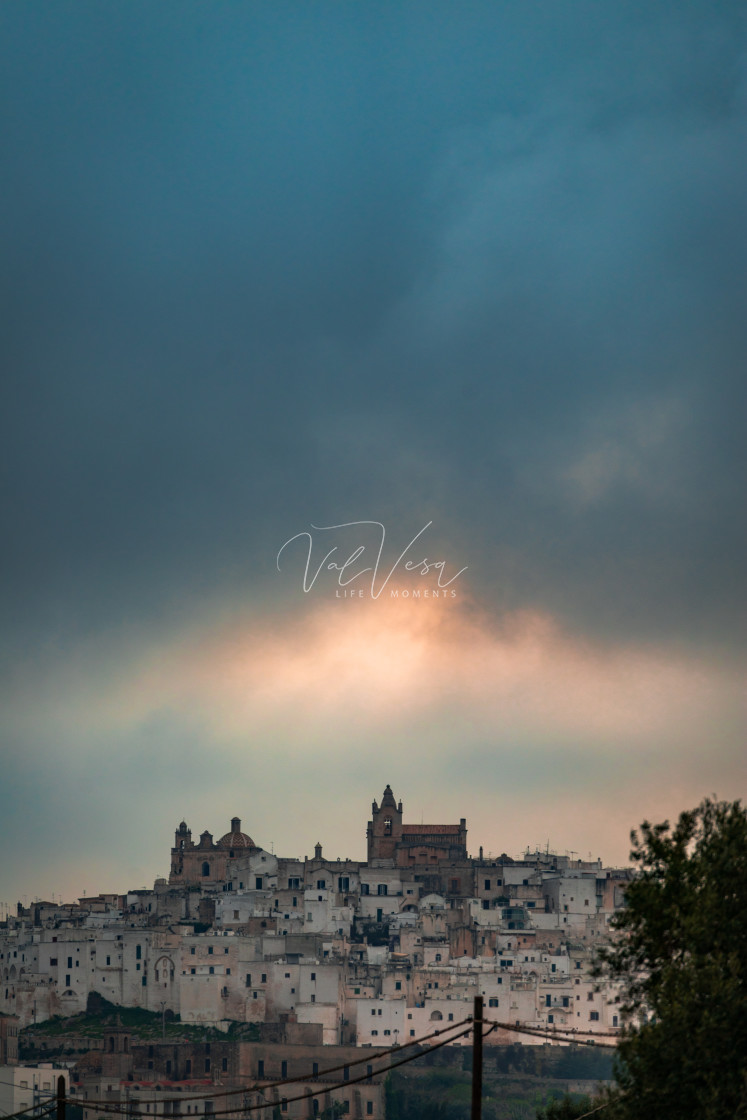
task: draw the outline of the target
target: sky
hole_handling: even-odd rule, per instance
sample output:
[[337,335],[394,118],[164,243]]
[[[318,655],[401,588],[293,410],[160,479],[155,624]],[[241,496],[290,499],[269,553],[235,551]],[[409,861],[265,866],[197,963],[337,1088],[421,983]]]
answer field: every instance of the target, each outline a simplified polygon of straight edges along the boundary
[[177,822],[221,836],[235,814],[258,845],[282,855],[363,858],[371,802],[390,782],[410,823],[467,821],[469,852],[514,855],[541,846],[625,865],[632,827],[675,817],[707,796],[745,797],[745,438],[747,347],[747,9],[735,1],[509,0],[395,3],[59,0],[53,5],[9,0],[0,7],[1,512],[0,685],[0,905],[148,886],[166,873]]

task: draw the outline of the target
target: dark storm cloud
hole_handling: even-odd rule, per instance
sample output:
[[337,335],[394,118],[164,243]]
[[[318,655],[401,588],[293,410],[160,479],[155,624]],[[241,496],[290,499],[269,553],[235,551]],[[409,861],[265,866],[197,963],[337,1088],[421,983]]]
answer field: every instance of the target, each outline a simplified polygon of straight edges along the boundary
[[278,545],[311,522],[380,517],[402,538],[429,519],[495,609],[533,603],[611,637],[734,640],[739,577],[742,372],[744,368],[745,29],[739,5],[506,4],[371,6],[161,5],[4,7],[4,240],[6,423],[4,438],[6,634],[26,656],[59,655],[81,633],[188,613],[204,598],[283,597],[273,565]]

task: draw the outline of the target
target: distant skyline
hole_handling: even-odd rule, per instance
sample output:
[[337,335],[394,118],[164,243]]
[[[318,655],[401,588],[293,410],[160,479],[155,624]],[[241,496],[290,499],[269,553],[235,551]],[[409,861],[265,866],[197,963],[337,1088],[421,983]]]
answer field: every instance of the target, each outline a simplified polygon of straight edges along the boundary
[[145,887],[165,873],[176,824],[222,833],[236,814],[257,843],[282,855],[310,855],[317,840],[329,855],[364,859],[369,804],[390,782],[410,821],[467,821],[469,850],[513,854],[539,844],[627,864],[631,827],[676,816],[705,797],[745,798],[745,438],[747,346],[747,11],[744,5],[521,1],[376,5],[61,1],[53,6],[10,1],[0,8],[2,120],[2,484],[0,902]]

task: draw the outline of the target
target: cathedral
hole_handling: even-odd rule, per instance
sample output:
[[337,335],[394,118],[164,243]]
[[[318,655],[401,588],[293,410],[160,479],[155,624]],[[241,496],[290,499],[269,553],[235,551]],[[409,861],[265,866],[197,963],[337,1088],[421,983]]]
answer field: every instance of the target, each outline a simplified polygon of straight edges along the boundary
[[464,861],[467,857],[467,836],[466,819],[462,818],[458,824],[424,824],[416,825],[402,824],[403,811],[402,802],[396,803],[391,787],[387,785],[379,807],[375,800],[372,805],[372,820],[368,823],[367,836],[367,858],[369,865],[387,862],[402,868]]
[[[379,806],[375,800],[372,805],[372,820],[367,823],[367,863],[371,867],[424,868],[459,864],[467,859],[467,834],[466,821],[463,817],[458,824],[404,824],[402,802],[396,802],[391,787],[387,785]],[[232,860],[261,851],[248,834],[242,832],[240,818],[233,817],[229,831],[216,842],[208,830],[202,833],[197,844],[193,843],[191,831],[184,820],[175,831],[174,846],[171,851],[169,885],[204,885],[227,882]]]
[[199,843],[195,846],[190,830],[184,820],[180,823],[175,833],[175,842],[171,852],[169,883],[175,885],[203,884],[226,881],[230,860],[258,851],[258,847],[250,837],[241,831],[241,821],[237,816],[231,819],[231,829],[214,844],[211,832],[206,830],[200,836]]

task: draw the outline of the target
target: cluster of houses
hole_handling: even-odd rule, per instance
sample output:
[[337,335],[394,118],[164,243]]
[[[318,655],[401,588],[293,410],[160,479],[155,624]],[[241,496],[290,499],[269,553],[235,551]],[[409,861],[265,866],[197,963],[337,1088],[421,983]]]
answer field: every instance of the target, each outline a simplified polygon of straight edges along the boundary
[[[263,1042],[212,1043],[226,1052],[167,1056],[160,1045],[143,1054],[125,1032],[116,1033],[95,1070],[96,1091],[120,1100],[122,1087],[151,1079],[215,1081],[277,1075],[299,1059],[299,1045],[312,1066],[333,1055],[402,1046],[469,1018],[476,994],[483,997],[485,1018],[497,1025],[485,1045],[580,1041],[610,1042],[621,1025],[619,997],[612,989],[601,989],[591,974],[596,950],[608,934],[610,920],[622,903],[631,872],[544,851],[526,852],[522,858],[468,856],[466,820],[450,825],[404,825],[402,805],[387,786],[380,804],[373,802],[366,862],[325,858],[318,843],[312,859],[282,858],[257,846],[235,817],[219,841],[206,831],[195,842],[185,821],[176,829],[168,879],[157,880],[153,889],[79,900],[74,906],[35,902],[0,926],[0,1012],[21,1027],[85,1011],[93,994],[122,1007],[137,1007],[226,1032],[236,1023],[258,1024]],[[340,1098],[355,1115],[384,1116],[380,1079],[373,1075]],[[325,1101],[320,1095],[286,1105],[274,1090],[282,1112],[314,1116]],[[451,1045],[469,1045],[469,1035],[460,1035]]]

